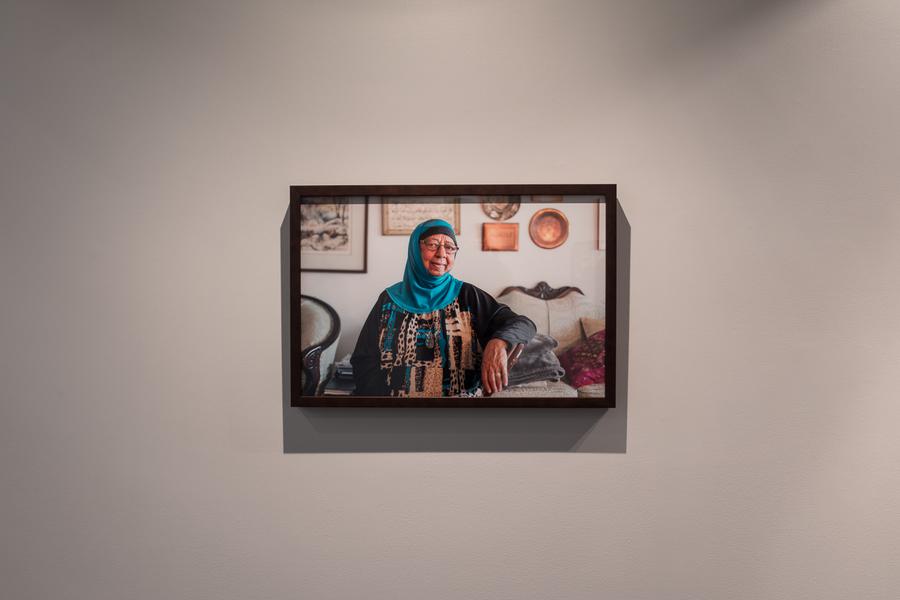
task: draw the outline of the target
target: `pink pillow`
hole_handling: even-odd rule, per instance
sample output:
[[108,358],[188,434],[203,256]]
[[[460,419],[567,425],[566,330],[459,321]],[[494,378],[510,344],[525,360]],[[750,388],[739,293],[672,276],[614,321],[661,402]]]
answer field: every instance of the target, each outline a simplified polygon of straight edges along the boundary
[[600,330],[592,335],[582,342],[569,349],[559,356],[560,363],[565,370],[571,386],[577,388],[591,384],[605,383],[605,330]]

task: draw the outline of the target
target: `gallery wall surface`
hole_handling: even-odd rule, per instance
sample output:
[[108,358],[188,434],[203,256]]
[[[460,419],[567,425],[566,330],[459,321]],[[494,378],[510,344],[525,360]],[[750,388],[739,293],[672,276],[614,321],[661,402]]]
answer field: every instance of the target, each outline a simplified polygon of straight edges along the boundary
[[[898,420],[900,345],[900,212],[897,158],[900,154],[899,5],[892,0],[783,0],[400,2],[9,2],[0,5],[0,504],[0,574],[4,598],[422,599],[893,599],[900,595]],[[627,448],[601,453],[608,421],[623,413],[385,412],[295,412],[307,435],[329,442],[329,451],[285,453],[282,368],[281,228],[291,184],[615,183],[632,226]],[[532,452],[481,451],[466,441],[498,432],[512,418]],[[425,423],[462,452],[414,451],[411,422]],[[370,430],[394,437],[402,452],[348,452]],[[577,433],[566,452],[534,451],[561,430]],[[398,275],[384,270],[379,286]]]

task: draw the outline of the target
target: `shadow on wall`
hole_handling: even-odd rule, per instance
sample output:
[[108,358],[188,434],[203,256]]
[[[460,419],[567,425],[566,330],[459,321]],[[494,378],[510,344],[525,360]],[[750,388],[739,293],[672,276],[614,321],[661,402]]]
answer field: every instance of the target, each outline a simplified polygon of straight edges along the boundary
[[[485,452],[591,452],[624,453],[626,449],[627,411],[627,301],[616,317],[624,338],[619,357],[617,404],[616,409],[442,408],[295,408],[290,406],[290,310],[289,211],[281,226],[282,347],[283,367],[283,447],[285,453],[345,452]],[[630,228],[625,220],[619,224],[618,251],[621,256],[619,293],[628,298],[628,249],[630,245]]]
[[[726,44],[744,31],[756,28],[783,16],[785,10],[825,4],[827,0],[634,0],[630,2],[611,2],[599,3],[592,8],[608,22],[619,24],[595,41],[615,49],[620,64],[626,65],[629,71],[637,75],[671,67],[673,63],[695,55],[708,53],[711,46]],[[588,18],[585,27],[592,22]],[[643,36],[634,34],[643,31]],[[597,27],[595,22],[589,26]]]

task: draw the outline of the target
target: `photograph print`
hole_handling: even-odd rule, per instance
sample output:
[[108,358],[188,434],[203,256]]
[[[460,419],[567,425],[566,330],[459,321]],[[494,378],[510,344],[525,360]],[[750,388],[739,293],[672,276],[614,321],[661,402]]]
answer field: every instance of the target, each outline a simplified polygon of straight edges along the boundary
[[[316,187],[315,195],[291,188],[300,226],[290,234],[298,239],[300,268],[296,286],[292,285],[292,309],[302,306],[295,290],[302,290],[304,313],[295,322],[306,325],[305,347],[293,347],[291,361],[307,392],[292,394],[293,406],[503,406],[614,407],[612,364],[615,358],[609,313],[615,300],[609,276],[615,268],[606,249],[606,217],[615,186],[539,186],[542,194],[530,194],[527,186],[489,186],[418,186],[409,189],[410,205],[406,212],[394,209],[402,198],[403,186],[363,188],[364,196],[327,196],[327,188]],[[336,269],[312,274],[306,265],[322,256],[352,256],[357,238],[352,234],[354,219],[366,219],[361,210],[384,221],[368,241],[369,272],[357,277]],[[423,201],[439,205],[427,213],[418,209]],[[309,337],[313,329],[330,333],[321,340]],[[326,320],[315,326],[314,317]]]

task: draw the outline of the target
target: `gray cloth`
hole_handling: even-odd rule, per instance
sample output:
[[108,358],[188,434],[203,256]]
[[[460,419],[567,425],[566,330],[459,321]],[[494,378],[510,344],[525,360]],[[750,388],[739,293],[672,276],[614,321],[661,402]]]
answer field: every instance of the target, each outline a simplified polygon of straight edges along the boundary
[[564,376],[565,372],[553,350],[558,344],[557,340],[550,336],[537,334],[524,347],[518,361],[512,368],[508,374],[508,382],[510,386],[538,381],[551,380],[559,380]]

